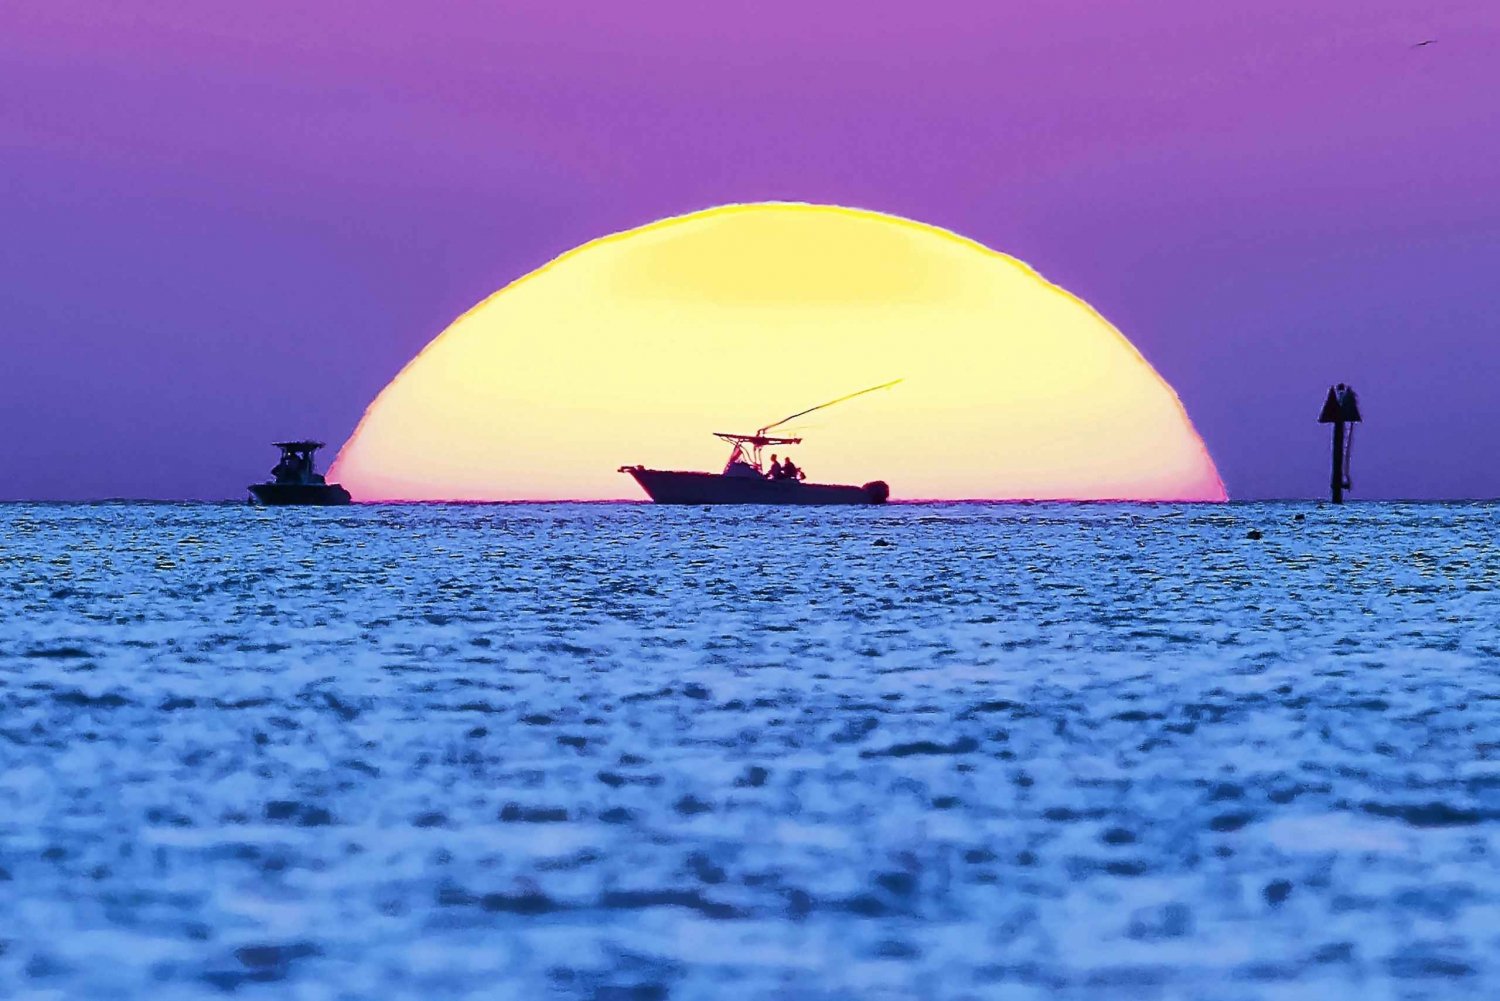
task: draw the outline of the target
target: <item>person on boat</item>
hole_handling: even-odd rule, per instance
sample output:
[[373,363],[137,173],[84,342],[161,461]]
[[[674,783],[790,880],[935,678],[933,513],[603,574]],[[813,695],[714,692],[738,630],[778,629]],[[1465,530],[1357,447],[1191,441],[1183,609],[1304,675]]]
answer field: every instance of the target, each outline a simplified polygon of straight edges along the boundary
[[280,482],[295,483],[308,483],[308,474],[311,469],[311,454],[288,452],[282,462],[282,475],[278,478]]
[[793,462],[789,456],[782,465],[780,478],[788,480],[799,481],[805,479],[805,473],[798,467]]
[[782,467],[777,455],[773,453],[770,458],[770,464],[767,470],[766,477],[774,481],[782,478]]

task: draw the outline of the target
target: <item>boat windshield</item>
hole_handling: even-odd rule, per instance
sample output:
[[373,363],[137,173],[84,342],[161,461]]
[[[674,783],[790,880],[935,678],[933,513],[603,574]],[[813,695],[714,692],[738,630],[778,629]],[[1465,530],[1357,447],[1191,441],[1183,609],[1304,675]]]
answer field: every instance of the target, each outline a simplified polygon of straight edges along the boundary
[[734,442],[731,454],[724,468],[723,475],[728,476],[752,478],[763,478],[764,474],[761,469],[758,459],[758,455],[748,452],[740,442]]

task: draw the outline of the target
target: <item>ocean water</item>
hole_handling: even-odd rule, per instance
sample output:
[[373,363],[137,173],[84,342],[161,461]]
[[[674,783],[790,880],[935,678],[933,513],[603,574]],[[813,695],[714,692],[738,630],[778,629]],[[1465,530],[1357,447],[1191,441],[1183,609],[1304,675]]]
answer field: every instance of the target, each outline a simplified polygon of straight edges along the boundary
[[0,506],[0,996],[79,998],[1183,998],[1476,998],[1500,996],[1500,508],[1478,505],[941,505],[832,510],[670,509],[638,505],[405,506],[279,511],[212,505]]

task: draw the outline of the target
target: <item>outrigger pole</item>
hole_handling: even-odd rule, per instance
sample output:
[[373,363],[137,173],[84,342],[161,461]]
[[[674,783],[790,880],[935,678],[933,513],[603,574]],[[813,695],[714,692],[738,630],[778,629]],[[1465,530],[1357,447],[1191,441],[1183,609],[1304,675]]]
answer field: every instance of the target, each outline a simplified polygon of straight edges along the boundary
[[787,423],[794,419],[857,397],[880,390],[892,387],[903,381],[899,378],[889,382],[857,391],[793,414],[787,417],[761,428],[757,432],[756,437],[764,437],[767,431]]
[[797,418],[865,394],[892,387],[904,380],[897,379],[886,383],[860,390],[804,410],[762,427],[754,435],[720,432],[714,432],[715,436],[731,443],[734,447],[730,460],[731,465],[743,452],[743,446],[748,445],[751,449],[749,461],[758,472],[761,468],[761,453],[763,448],[770,445],[793,445],[802,443],[801,437],[770,437],[766,433]]

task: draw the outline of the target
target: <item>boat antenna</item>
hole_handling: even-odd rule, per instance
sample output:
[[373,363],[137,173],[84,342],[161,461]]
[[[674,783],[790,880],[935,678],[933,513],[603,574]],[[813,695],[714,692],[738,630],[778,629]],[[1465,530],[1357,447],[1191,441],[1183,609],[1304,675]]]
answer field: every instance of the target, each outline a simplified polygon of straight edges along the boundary
[[849,400],[859,396],[892,387],[904,380],[899,378],[888,382],[863,389],[793,414],[780,420],[760,428],[757,432],[757,437],[764,437],[767,431],[785,424],[797,418]]

